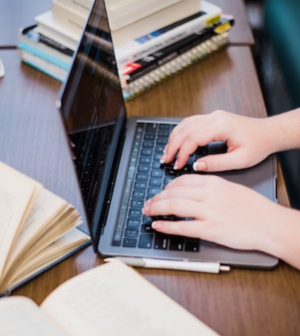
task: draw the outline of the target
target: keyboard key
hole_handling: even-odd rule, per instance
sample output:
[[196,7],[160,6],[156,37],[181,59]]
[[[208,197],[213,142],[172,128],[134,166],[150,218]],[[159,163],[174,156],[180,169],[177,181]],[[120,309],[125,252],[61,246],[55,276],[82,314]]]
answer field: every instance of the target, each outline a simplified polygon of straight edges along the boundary
[[157,169],[153,169],[151,172],[151,177],[162,177],[163,175],[163,170],[159,169],[161,170]]
[[152,166],[153,169],[161,169],[162,165],[159,161],[153,161]]
[[145,182],[136,182],[134,188],[134,189],[145,190],[146,190],[147,186],[147,183]]
[[166,145],[168,141],[168,138],[158,138],[156,143],[158,144],[156,145]]
[[143,148],[154,148],[154,142],[152,141],[144,141],[142,145]]
[[155,138],[155,134],[148,134],[150,133],[144,135],[144,140],[148,140],[153,141]]
[[148,173],[150,170],[150,166],[148,165],[139,165],[138,167],[138,171],[141,172]]
[[133,218],[129,218],[127,222],[127,226],[130,227],[139,227],[140,225],[140,220],[138,219]]
[[186,237],[185,247],[185,251],[190,252],[198,252],[199,250],[200,245],[200,241],[199,239],[187,238]]
[[142,215],[142,211],[143,210],[139,209],[130,208],[129,213],[129,217],[141,217]]
[[153,150],[151,149],[147,149],[145,148],[141,150],[141,155],[144,156],[152,156],[153,154]]
[[154,233],[155,231],[156,230],[152,229],[151,224],[143,224],[141,227],[141,232]]
[[145,156],[141,156],[139,160],[139,163],[146,164],[150,165],[152,161],[152,158],[150,157]]
[[136,176],[136,180],[139,181],[148,181],[148,179],[149,175],[144,173],[138,173]]
[[161,188],[159,187],[149,187],[148,191],[148,195],[155,195],[161,192]]
[[131,202],[131,207],[136,208],[143,208],[144,205],[144,201],[142,200],[137,199],[133,199]]
[[141,234],[140,237],[138,247],[141,248],[146,248],[150,249],[152,246],[153,239],[153,235],[151,234]]
[[134,190],[133,192],[133,196],[132,196],[133,198],[144,199],[146,195],[146,194],[145,190]]
[[125,236],[128,237],[138,237],[139,229],[140,228],[126,228],[125,232]]
[[156,233],[154,247],[156,249],[163,249],[163,250],[167,249],[168,243],[168,236],[163,234]]
[[150,178],[149,185],[152,186],[159,186],[159,188],[162,184],[162,178]]
[[169,136],[169,132],[167,131],[159,131],[158,134],[158,138],[168,138]]
[[176,236],[172,236],[171,238],[170,236],[170,250],[178,251],[182,251],[183,249],[184,238]]
[[170,126],[172,125],[168,124],[160,124],[159,127],[159,131],[169,131],[170,130]]
[[123,243],[123,247],[136,247],[137,241],[137,239],[135,238],[124,238]]
[[166,176],[164,179],[164,185],[168,184],[170,182],[174,179],[175,179],[176,176]]
[[152,217],[148,217],[144,215],[143,215],[142,219],[142,223],[146,224],[147,223],[152,223],[154,219]]
[[155,153],[163,153],[164,149],[164,146],[157,145],[156,147],[155,145]]
[[145,133],[156,133],[157,127],[158,125],[157,124],[153,124],[147,123],[146,126]]
[[156,161],[160,161],[160,160],[162,156],[163,155],[159,153],[155,153],[153,159]]

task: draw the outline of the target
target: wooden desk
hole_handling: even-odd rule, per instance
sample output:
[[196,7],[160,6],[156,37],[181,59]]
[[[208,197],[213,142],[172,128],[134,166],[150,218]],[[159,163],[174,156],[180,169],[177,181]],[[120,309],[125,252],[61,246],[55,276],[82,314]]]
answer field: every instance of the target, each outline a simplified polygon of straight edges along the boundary
[[[300,273],[282,262],[275,270],[269,271],[262,270],[234,269],[229,273],[216,275],[200,273],[139,269],[141,274],[197,317],[222,335],[299,335],[300,291],[299,287]],[[0,159],[43,183],[46,187],[82,209],[71,161],[63,134],[63,130],[59,114],[54,105],[61,84],[21,62],[16,50],[2,50],[1,55],[6,65],[6,76],[0,80]],[[168,80],[127,104],[129,115],[139,114],[183,117],[197,113],[207,113],[220,108],[242,114],[263,117],[266,113],[249,47],[229,47]],[[12,295],[25,295],[39,303],[60,284],[73,276],[102,263],[102,259],[95,255],[91,245],[16,290]],[[282,177],[279,181],[280,191],[279,199],[281,204],[289,204]]]

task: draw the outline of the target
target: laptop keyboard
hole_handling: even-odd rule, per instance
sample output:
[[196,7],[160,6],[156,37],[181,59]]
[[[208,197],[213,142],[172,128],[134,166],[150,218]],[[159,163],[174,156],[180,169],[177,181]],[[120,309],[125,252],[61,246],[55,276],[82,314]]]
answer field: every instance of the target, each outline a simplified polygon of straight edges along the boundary
[[193,173],[192,165],[194,161],[206,154],[206,148],[199,148],[189,159],[185,167],[180,170],[173,170],[173,163],[167,164],[161,164],[160,159],[163,154],[164,147],[167,143],[169,135],[176,125],[170,124],[138,123],[136,130],[135,139],[133,147],[126,181],[124,195],[121,204],[121,208],[112,243],[113,246],[122,246],[128,248],[156,249],[167,250],[197,252],[199,251],[200,239],[186,238],[179,236],[171,236],[155,232],[151,227],[151,223],[155,220],[162,219],[174,221],[179,220],[189,220],[189,218],[181,218],[174,216],[155,217],[150,218],[143,215],[142,211],[145,201],[157,194],[171,181],[179,175]]

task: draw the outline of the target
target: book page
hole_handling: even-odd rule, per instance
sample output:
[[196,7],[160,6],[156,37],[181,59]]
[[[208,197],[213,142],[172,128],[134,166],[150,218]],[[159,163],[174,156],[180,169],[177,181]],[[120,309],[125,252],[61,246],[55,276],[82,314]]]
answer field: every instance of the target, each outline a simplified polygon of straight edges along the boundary
[[34,192],[35,185],[28,179],[15,173],[15,170],[0,162],[0,274],[1,276],[6,259],[23,220]]
[[9,288],[11,287],[15,288],[23,281],[29,278],[49,266],[52,265],[62,258],[66,256],[83,245],[84,245],[91,241],[89,236],[80,230],[75,228],[65,234],[56,241],[41,251],[31,260],[22,267],[17,269],[10,281],[7,285],[5,286]]
[[61,331],[48,317],[44,315],[36,304],[32,301],[24,297],[12,297],[2,298],[0,301],[0,336],[66,336],[67,334]]
[[64,208],[67,204],[67,202],[58,196],[54,194],[46,189],[43,189],[40,194],[29,216],[22,229],[14,247],[10,254],[9,259],[5,268],[9,268],[13,262],[22,251],[29,243],[32,239],[40,234],[43,230],[49,226],[60,213]]
[[87,335],[92,336],[96,335],[111,336],[127,335],[134,336],[167,336],[200,335],[205,336],[217,334],[141,276],[135,271],[120,261],[116,260],[81,274],[66,282],[49,295],[41,305],[41,309],[64,330],[69,331],[71,335],[76,336]]

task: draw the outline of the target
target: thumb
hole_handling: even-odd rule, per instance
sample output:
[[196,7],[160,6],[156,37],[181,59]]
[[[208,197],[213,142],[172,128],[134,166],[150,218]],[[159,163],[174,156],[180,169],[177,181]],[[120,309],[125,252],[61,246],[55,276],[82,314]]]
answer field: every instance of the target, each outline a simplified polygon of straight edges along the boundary
[[224,154],[219,154],[209,155],[201,158],[194,162],[193,167],[194,171],[202,172],[204,171],[213,172],[230,170],[235,169],[245,168],[240,165],[239,167],[240,160],[238,160],[235,154],[231,153],[222,153]]

